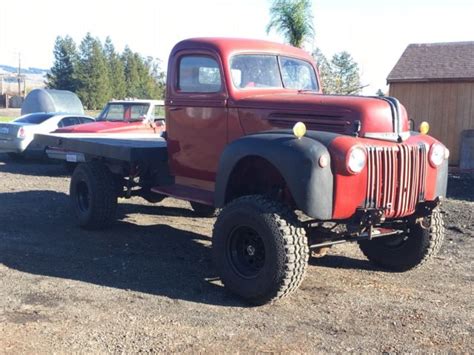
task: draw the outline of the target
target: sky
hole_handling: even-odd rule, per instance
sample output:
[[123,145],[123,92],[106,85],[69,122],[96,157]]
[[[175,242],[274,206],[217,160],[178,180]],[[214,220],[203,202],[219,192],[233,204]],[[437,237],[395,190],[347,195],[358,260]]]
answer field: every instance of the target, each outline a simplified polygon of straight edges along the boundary
[[[285,40],[277,33],[266,34],[266,26],[269,20],[270,0],[174,0],[170,1],[122,0],[0,0],[0,64],[18,65],[18,53],[21,53],[22,65],[28,67],[51,68],[53,61],[53,47],[56,36],[70,35],[78,44],[87,32],[103,40],[109,35],[119,52],[127,45],[134,51],[161,59],[165,68],[168,55],[175,43],[188,37],[209,36],[238,37],[264,39],[280,42]],[[379,89],[386,90],[386,78],[408,44],[417,43],[464,41],[474,41],[474,0],[357,0],[313,0],[314,25],[316,32],[315,42],[305,47],[309,51],[318,46],[327,57],[344,50],[349,52],[359,64],[365,94],[373,95]]]

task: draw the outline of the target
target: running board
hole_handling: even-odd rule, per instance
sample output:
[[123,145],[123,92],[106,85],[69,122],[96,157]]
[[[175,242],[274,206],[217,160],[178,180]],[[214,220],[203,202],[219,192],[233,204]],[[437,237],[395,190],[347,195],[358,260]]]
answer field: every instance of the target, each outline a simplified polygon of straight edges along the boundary
[[204,190],[187,186],[176,184],[172,185],[152,187],[151,191],[160,194],[179,199],[184,200],[196,202],[207,205],[212,206],[214,205],[214,193],[211,191]]

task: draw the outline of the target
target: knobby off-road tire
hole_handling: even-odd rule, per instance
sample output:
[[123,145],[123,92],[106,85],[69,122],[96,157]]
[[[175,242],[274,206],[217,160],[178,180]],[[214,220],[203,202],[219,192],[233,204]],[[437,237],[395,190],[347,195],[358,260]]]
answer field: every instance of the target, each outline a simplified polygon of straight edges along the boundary
[[309,251],[305,231],[301,226],[295,214],[285,205],[260,195],[252,195],[239,198],[226,205],[219,214],[213,230],[213,258],[222,281],[227,289],[256,305],[260,305],[273,302],[291,293],[297,289],[303,280],[307,266]]
[[190,201],[190,204],[194,212],[197,216],[204,217],[214,217],[218,214],[217,213],[218,210],[212,206],[205,205],[197,202]]
[[80,226],[87,229],[98,229],[103,228],[113,223],[116,217],[117,201],[117,189],[115,188],[114,177],[107,167],[103,164],[99,162],[94,161],[87,163],[82,163],[77,166],[72,176],[70,186],[70,196],[73,210]]
[[378,239],[360,241],[359,244],[361,250],[368,259],[375,264],[390,270],[400,272],[406,271],[420,267],[432,258],[437,255],[444,239],[444,223],[439,209],[435,209],[430,216],[424,220],[425,229],[419,224],[411,225],[407,234],[402,236],[388,237],[376,238]]

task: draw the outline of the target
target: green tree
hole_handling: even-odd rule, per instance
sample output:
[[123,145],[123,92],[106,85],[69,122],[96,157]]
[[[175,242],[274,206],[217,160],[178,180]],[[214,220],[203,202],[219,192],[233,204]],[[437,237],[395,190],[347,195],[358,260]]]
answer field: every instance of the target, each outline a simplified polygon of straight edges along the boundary
[[132,52],[129,47],[126,47],[122,55],[122,59],[124,67],[126,85],[127,89],[127,97],[133,97],[155,99],[162,98],[164,94],[164,73],[160,70],[160,61],[151,57],[144,58],[140,54]]
[[348,95],[360,93],[362,86],[360,80],[359,68],[357,64],[349,53],[345,51],[333,55],[331,62],[331,74],[334,87],[332,89],[334,93]]
[[88,32],[80,44],[80,50],[77,74],[79,82],[77,93],[86,108],[91,109],[98,109],[104,106],[111,96],[110,90],[107,60],[102,47],[100,40],[92,37]]
[[386,96],[384,92],[380,89],[378,89],[376,93],[377,96],[382,97]]
[[124,72],[126,84],[126,97],[139,97],[140,78],[139,71],[139,64],[135,55],[128,46],[126,46],[121,56],[124,67]]
[[273,29],[284,36],[287,42],[293,46],[301,48],[305,42],[313,41],[315,33],[313,23],[312,9],[310,0],[274,0],[270,10],[270,21],[267,26],[267,34]]
[[118,99],[124,99],[127,93],[126,90],[125,68],[120,56],[116,53],[115,48],[110,37],[107,37],[104,46],[104,52],[107,62],[108,66],[108,70],[110,89],[110,94],[113,98]]
[[316,61],[319,71],[324,95],[325,94],[341,94],[345,95],[358,94],[363,87],[360,81],[360,76],[358,64],[353,59],[349,53],[345,51],[334,54],[330,62],[318,47],[312,54]]
[[319,75],[323,92],[325,94],[330,94],[333,90],[332,71],[331,64],[319,48],[316,48],[312,54],[316,62],[319,71]]
[[53,52],[55,60],[51,68],[51,72],[46,75],[46,85],[48,88],[55,89],[67,90],[75,92],[77,88],[78,82],[77,84],[76,72],[78,57],[76,45],[74,41],[70,36],[62,37],[58,36],[55,41],[55,44]]

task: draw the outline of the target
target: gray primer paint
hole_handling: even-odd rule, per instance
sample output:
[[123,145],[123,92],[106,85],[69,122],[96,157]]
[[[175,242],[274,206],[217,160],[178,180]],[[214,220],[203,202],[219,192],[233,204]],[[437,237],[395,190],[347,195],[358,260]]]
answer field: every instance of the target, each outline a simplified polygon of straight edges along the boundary
[[22,106],[21,111],[21,115],[38,112],[53,112],[73,114],[84,114],[84,109],[82,103],[75,93],[63,90],[35,89],[28,94]]

